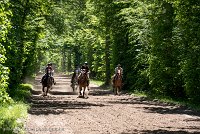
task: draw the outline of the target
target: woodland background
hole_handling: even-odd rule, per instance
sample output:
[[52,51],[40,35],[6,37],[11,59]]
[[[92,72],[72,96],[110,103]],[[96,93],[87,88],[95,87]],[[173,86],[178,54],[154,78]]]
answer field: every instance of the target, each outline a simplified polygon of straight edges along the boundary
[[13,96],[20,84],[22,84],[27,76],[32,76],[44,68],[48,62],[52,62],[57,72],[68,72],[73,71],[75,65],[79,65],[87,61],[92,71],[92,78],[104,81],[106,86],[110,83],[110,79],[114,72],[116,66],[119,62],[124,70],[124,89],[132,91],[144,91],[159,96],[166,96],[174,99],[179,98],[194,102],[200,102],[200,16],[200,1],[196,0],[1,0],[0,3],[0,104],[6,103],[12,100]]

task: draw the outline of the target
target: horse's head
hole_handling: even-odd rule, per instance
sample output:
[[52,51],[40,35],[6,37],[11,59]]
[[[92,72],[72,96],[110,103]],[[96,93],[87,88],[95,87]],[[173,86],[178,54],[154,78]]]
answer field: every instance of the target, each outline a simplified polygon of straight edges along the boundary
[[80,76],[82,79],[86,77],[87,77],[86,69],[82,69],[81,71],[81,75]]
[[85,75],[86,73],[86,69],[82,69],[81,71],[81,75]]
[[116,75],[115,79],[122,79],[122,77],[121,70],[118,70]]
[[121,75],[121,70],[119,68],[117,71],[118,76],[119,75]]
[[79,84],[83,84],[87,83],[87,78],[88,80],[87,74],[85,69],[82,69],[81,72],[81,74],[79,78]]

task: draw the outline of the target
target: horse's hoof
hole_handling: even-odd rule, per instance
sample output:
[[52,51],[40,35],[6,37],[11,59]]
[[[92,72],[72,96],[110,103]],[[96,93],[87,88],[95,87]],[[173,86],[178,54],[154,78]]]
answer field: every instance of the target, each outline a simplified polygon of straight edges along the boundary
[[88,99],[90,97],[85,97],[83,98]]
[[81,98],[83,96],[79,96],[76,98]]

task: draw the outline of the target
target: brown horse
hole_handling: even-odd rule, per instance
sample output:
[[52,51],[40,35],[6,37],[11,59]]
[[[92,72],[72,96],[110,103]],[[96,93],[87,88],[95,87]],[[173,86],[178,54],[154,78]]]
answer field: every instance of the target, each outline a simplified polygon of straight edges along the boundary
[[[47,79],[46,77],[42,83],[42,86],[43,96],[47,96],[47,92],[48,93],[50,89],[52,89],[53,82],[51,77],[49,76],[47,76]],[[45,89],[46,86],[46,91]]]
[[121,90],[122,86],[122,77],[121,72],[119,69],[118,71],[114,78],[113,85],[113,93],[114,91],[115,95],[119,95],[119,91]]
[[[87,82],[88,80],[87,74],[85,69],[84,69],[80,71],[82,72],[81,73],[79,77],[78,78],[79,92],[79,93],[78,97],[81,98],[85,98],[85,92],[86,88],[88,84]],[[88,97],[89,96],[86,97],[87,99]]]

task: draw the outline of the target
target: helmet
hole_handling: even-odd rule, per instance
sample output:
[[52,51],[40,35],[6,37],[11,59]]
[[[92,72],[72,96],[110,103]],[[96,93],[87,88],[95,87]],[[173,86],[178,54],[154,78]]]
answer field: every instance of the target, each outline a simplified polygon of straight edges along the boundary
[[83,64],[88,65],[88,63],[86,62]]
[[50,65],[51,67],[52,63],[48,63],[48,67]]
[[116,66],[121,67],[121,65],[119,64]]

